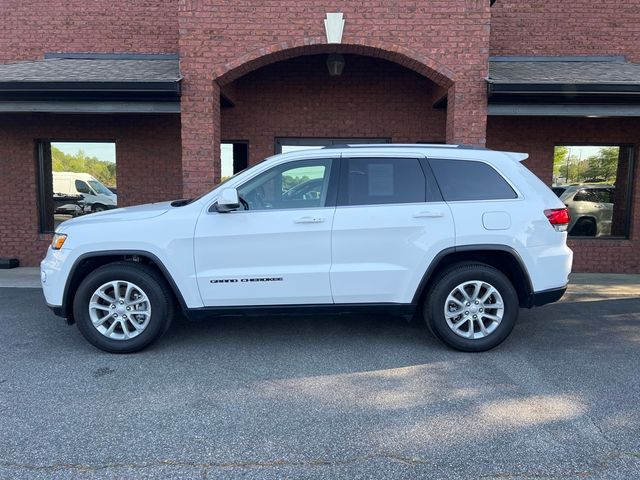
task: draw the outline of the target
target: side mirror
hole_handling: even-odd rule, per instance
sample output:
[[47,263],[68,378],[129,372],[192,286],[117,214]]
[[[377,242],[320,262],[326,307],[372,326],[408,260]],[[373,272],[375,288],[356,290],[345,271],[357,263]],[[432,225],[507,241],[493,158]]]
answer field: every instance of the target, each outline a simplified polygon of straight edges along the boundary
[[234,188],[227,188],[222,191],[220,196],[216,204],[216,210],[221,213],[226,213],[235,210],[239,209],[239,198],[237,190]]

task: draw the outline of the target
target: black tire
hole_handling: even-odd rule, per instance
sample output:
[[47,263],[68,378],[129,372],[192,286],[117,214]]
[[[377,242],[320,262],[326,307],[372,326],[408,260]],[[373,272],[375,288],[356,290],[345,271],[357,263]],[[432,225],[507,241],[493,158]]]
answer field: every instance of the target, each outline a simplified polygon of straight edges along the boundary
[[597,234],[597,227],[596,223],[593,219],[587,218],[579,219],[571,230],[570,235],[576,236],[595,237]]
[[104,205],[100,204],[94,204],[92,207],[92,212],[94,213],[101,212],[106,210],[106,208]]
[[[82,335],[92,344],[102,350],[112,353],[130,353],[140,351],[160,338],[169,327],[175,312],[173,295],[165,280],[152,268],[144,264],[129,262],[115,262],[103,266],[90,273],[81,283],[74,298],[73,306],[74,318]],[[151,305],[151,315],[148,324],[144,330],[133,338],[124,340],[116,340],[106,337],[95,328],[91,320],[89,312],[89,303],[93,294],[101,285],[114,280],[126,281],[133,283],[141,288],[147,296]]]
[[[501,272],[495,268],[485,264],[473,262],[455,264],[442,272],[435,280],[427,295],[423,307],[423,311],[426,323],[433,334],[447,345],[460,351],[473,352],[485,351],[494,348],[505,340],[511,332],[517,319],[519,311],[519,302],[517,292],[507,277]],[[455,333],[448,325],[444,311],[448,296],[455,288],[465,282],[476,280],[486,282],[495,288],[502,298],[504,305],[503,318],[493,331],[483,338],[472,339],[463,337]]]

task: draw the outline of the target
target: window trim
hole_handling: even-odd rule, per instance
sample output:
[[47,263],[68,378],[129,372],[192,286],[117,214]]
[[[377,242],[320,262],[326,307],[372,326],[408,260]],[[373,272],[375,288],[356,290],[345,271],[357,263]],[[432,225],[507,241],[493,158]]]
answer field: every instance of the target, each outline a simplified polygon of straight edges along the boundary
[[[557,142],[553,144],[553,152],[556,147],[579,146],[609,147],[611,146],[628,149],[629,153],[629,164],[626,181],[628,193],[626,201],[625,232],[625,236],[609,236],[597,237],[575,236],[567,236],[567,241],[588,241],[631,240],[631,229],[633,217],[634,179],[637,144],[633,143],[599,142],[575,142],[567,141],[559,143]],[[553,170],[553,161],[551,166]]]
[[[370,155],[362,156],[345,156],[343,153],[338,185],[337,200],[336,206],[341,208],[350,207],[364,207],[387,206],[392,206],[442,202],[442,196],[436,181],[427,163],[425,157],[413,156],[403,156],[399,157],[391,156],[374,156]],[[389,160],[396,162],[411,160],[417,161],[418,165],[422,171],[425,182],[425,196],[422,201],[414,202],[374,203],[361,204],[353,205],[348,202],[348,165],[350,160]]]

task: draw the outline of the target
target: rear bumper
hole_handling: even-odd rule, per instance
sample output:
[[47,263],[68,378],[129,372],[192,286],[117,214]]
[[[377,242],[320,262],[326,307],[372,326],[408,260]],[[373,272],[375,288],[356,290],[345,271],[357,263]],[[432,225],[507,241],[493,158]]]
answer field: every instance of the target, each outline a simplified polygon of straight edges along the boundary
[[561,299],[567,289],[566,284],[565,286],[558,288],[551,289],[538,292],[534,292],[531,296],[530,303],[530,308],[542,306],[551,303],[555,302]]

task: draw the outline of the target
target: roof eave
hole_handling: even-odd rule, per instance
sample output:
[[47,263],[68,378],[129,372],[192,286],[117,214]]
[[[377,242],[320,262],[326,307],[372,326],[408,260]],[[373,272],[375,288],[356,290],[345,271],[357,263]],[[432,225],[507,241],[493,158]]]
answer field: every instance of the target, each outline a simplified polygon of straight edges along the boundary
[[12,92],[21,93],[78,92],[89,93],[110,93],[114,92],[123,93],[138,93],[142,94],[146,92],[155,94],[160,93],[173,94],[179,96],[181,91],[180,86],[180,80],[176,81],[120,81],[116,82],[88,81],[10,81],[0,82],[0,91],[6,93]]
[[589,83],[521,82],[507,82],[488,79],[488,92],[489,98],[496,96],[534,96],[538,95],[553,96],[574,96],[578,95],[585,96],[595,95],[620,96],[633,96],[640,95],[640,83],[628,82]]

